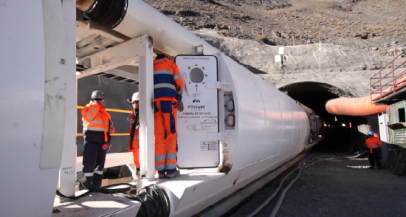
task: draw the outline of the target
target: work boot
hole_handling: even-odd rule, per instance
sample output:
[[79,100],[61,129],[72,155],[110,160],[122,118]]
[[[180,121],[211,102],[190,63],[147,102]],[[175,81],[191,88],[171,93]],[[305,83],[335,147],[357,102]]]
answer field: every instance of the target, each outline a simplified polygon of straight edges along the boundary
[[159,174],[159,179],[163,179],[166,178],[165,174]]
[[173,178],[180,176],[180,171],[178,170],[177,169],[174,173],[170,174],[166,174],[166,178],[170,179]]
[[92,180],[88,178],[84,183],[81,184],[88,190],[90,190],[94,188],[92,182]]

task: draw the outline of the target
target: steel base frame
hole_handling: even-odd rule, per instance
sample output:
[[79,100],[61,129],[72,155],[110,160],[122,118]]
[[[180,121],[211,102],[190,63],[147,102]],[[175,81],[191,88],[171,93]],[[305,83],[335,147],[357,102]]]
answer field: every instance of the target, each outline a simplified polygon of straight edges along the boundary
[[[146,178],[138,180],[137,185],[139,189],[148,185],[154,178],[155,169],[154,154],[154,129],[153,108],[150,103],[153,102],[153,52],[152,37],[144,35],[120,44],[95,54],[83,58],[78,61],[84,63],[91,67],[75,77],[78,79],[103,72],[108,72],[110,74],[120,73],[121,77],[124,72],[126,77],[139,81],[140,103],[140,172]],[[77,158],[76,147],[69,143],[63,147],[69,147],[63,154],[63,162],[61,166],[59,188],[62,193],[68,196],[73,196],[75,192],[75,188],[76,172],[71,171],[81,171],[79,167],[81,158]],[[120,153],[118,154],[109,154],[106,158],[106,167],[111,167],[121,165],[129,165],[133,164],[132,153]],[[136,69],[132,74],[115,68],[125,65],[134,65],[138,66],[138,73]],[[70,172],[65,173],[68,167]]]

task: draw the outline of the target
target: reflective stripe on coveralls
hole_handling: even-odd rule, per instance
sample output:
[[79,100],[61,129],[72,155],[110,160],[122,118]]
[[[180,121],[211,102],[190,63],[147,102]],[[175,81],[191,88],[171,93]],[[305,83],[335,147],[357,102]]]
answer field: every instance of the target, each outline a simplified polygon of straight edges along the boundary
[[371,137],[365,140],[366,147],[367,145],[368,149],[369,147],[370,153],[373,153],[373,149],[380,148],[382,146],[382,142],[377,138],[375,137]]
[[165,100],[171,100],[171,98],[175,98],[180,91],[180,94],[183,90],[183,81],[180,75],[179,70],[176,64],[171,59],[163,58],[165,59],[154,60],[154,98],[157,99],[165,96]]
[[134,134],[132,142],[132,150],[134,163],[137,168],[140,168],[139,157],[139,129],[137,128]]
[[175,118],[176,116],[176,110],[174,106],[174,101],[169,101],[164,100],[160,101],[155,101],[155,111],[154,115],[155,125],[155,168],[159,174],[164,174],[165,172],[168,174],[173,174],[176,170],[177,161],[176,160],[177,155],[176,144],[177,139]]
[[83,132],[85,135],[86,131],[93,131],[104,132],[104,141],[107,142],[108,140],[107,133],[110,129],[111,126],[112,128],[112,123],[111,118],[107,111],[103,108],[97,104],[92,104],[94,103],[90,102],[81,110],[83,126]]
[[[135,168],[140,168],[139,157],[139,126],[136,126],[136,124],[132,123],[130,125],[130,137],[133,129],[132,128],[132,127],[136,127],[135,128],[133,136],[128,145],[128,149],[127,150],[132,152],[133,153],[133,157],[134,165],[137,167]],[[132,112],[132,115],[134,115],[134,109]],[[138,121],[137,119],[136,121]]]
[[[136,116],[134,111],[133,109],[130,116],[136,117],[130,121],[130,138],[133,132],[132,139],[129,141],[127,150],[132,152],[133,154],[134,165],[138,168],[140,168],[140,157],[139,138],[139,122],[137,127],[137,123],[134,122],[137,121],[138,123],[138,111]],[[135,129],[132,128],[135,127]]]
[[167,58],[154,60],[154,91],[155,111],[154,115],[155,131],[155,168],[159,174],[173,174],[176,170],[177,161],[176,163],[177,150],[176,147],[177,139],[175,118],[176,116],[176,110],[174,106],[177,101],[178,94],[181,101],[181,96],[183,89],[183,80],[176,64],[171,60]]

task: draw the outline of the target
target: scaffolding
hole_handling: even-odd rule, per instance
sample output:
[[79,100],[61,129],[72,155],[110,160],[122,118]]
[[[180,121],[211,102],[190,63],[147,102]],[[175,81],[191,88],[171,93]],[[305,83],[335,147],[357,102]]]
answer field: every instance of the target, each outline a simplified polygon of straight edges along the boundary
[[400,69],[406,67],[406,60],[399,64],[395,66],[395,62],[398,58],[406,56],[406,49],[399,54],[389,63],[385,66],[377,73],[373,75],[370,79],[370,96],[372,102],[380,101],[387,96],[392,93],[396,93],[398,91],[406,85],[406,77],[403,75],[406,75],[406,69]]

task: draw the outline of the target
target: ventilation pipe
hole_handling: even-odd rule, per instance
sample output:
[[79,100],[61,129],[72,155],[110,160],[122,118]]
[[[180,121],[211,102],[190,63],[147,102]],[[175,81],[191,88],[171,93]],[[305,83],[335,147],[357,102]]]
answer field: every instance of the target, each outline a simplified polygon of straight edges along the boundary
[[162,52],[171,56],[175,56],[179,54],[192,54],[197,46],[203,45],[204,50],[204,54],[209,55],[220,52],[206,42],[202,40],[193,33],[185,29],[173,21],[169,19],[163,14],[157,11],[151,6],[141,0],[77,0],[76,5],[78,9],[86,13],[93,23],[94,22],[106,28],[111,29],[124,35],[130,38],[135,38],[145,34],[149,35],[153,38],[154,48]]
[[356,116],[366,116],[375,115],[386,112],[387,105],[377,105],[372,102],[371,99],[375,99],[379,97],[379,94],[373,94],[375,95],[356,98],[352,98],[342,97],[335,99],[329,100],[326,104],[326,110],[331,114],[339,115]]
[[[371,96],[367,96],[358,98],[345,98],[343,97],[336,99],[331,100],[326,103],[326,109],[329,113],[334,114],[340,115],[359,116],[365,116],[374,115],[386,112],[387,105],[376,105],[373,101],[381,98],[402,88],[406,87],[406,76],[403,76],[403,72],[395,74],[395,70],[401,67],[406,61],[394,67],[394,60],[400,56],[406,53],[405,51],[400,54],[380,71],[379,73],[374,75],[371,79],[379,79],[375,84],[379,83],[379,89],[376,90],[381,92],[378,94],[372,94]],[[381,75],[382,70],[391,65],[392,70],[388,73],[382,76]],[[389,78],[393,80],[389,82],[385,80],[386,84],[381,84],[382,79],[389,79]],[[388,84],[391,86],[383,90],[381,89]],[[373,84],[371,89],[374,89]],[[379,77],[376,76],[379,74]]]

